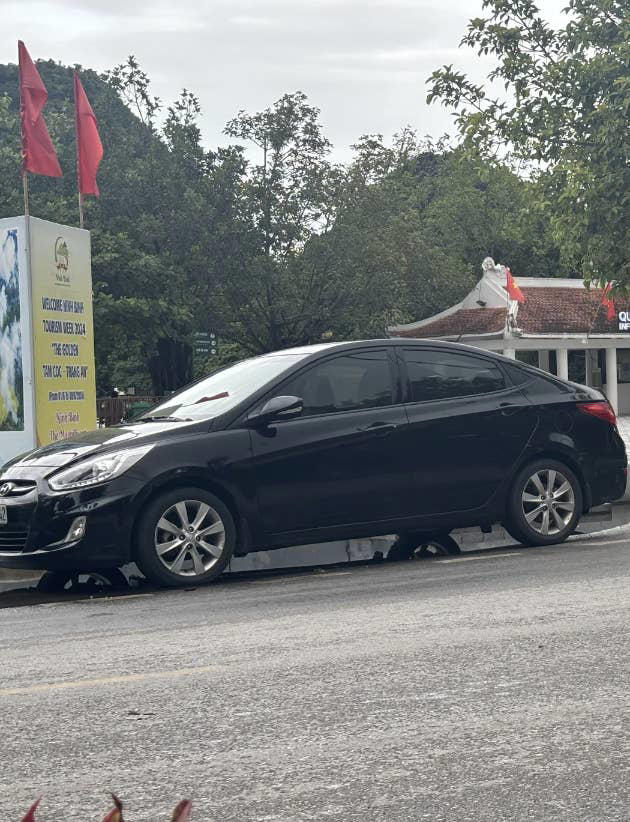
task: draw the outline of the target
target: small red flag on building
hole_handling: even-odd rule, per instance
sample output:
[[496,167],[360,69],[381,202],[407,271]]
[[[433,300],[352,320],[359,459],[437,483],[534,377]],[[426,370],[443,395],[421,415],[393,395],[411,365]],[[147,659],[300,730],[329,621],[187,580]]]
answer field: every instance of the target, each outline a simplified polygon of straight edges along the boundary
[[21,141],[23,171],[54,177],[62,177],[62,172],[41,112],[48,98],[47,91],[35,66],[23,42],[18,40]]
[[99,191],[96,179],[96,175],[103,156],[103,148],[98,131],[96,118],[76,71],[74,73],[75,124],[76,140],[78,186],[80,194],[99,196]]
[[604,289],[601,302],[607,309],[607,318],[609,321],[614,319],[615,315],[615,307],[613,298],[609,296],[611,288],[611,283],[607,283]]
[[525,303],[525,297],[517,284],[509,268],[506,268],[507,282],[507,291],[510,299],[521,303]]

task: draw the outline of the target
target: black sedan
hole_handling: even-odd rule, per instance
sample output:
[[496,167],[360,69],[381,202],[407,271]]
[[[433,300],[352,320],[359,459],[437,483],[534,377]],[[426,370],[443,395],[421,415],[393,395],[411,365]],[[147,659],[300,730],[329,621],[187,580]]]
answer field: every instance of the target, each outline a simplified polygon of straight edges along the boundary
[[212,580],[222,572],[231,558],[255,551],[349,538],[397,533],[419,542],[464,526],[488,527],[500,521],[523,544],[546,545],[567,539],[589,508],[623,496],[626,482],[626,455],[612,408],[600,392],[571,383],[503,357],[457,344],[394,339],[313,346],[277,352],[236,363],[186,388],[137,421],[41,448],[7,463],[0,472],[0,567],[73,571],[114,568],[133,560],[151,581],[173,587]]

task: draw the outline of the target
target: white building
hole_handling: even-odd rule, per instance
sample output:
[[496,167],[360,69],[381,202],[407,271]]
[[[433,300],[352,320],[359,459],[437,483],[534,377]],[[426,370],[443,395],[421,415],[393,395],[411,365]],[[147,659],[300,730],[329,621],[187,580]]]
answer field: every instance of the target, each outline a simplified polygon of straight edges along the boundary
[[475,288],[459,303],[434,316],[410,324],[390,327],[390,336],[458,341],[527,361],[561,377],[602,388],[619,415],[630,414],[630,307],[626,304],[615,305],[615,317],[609,321],[600,289],[587,290],[581,279],[536,278],[514,277],[525,299],[521,304],[508,298],[506,287],[506,269],[489,258],[484,261],[482,278]]

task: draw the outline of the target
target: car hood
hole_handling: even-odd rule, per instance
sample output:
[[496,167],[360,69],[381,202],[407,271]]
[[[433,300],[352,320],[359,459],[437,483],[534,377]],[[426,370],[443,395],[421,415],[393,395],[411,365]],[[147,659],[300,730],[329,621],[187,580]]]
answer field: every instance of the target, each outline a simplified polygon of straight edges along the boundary
[[173,436],[194,433],[196,429],[207,432],[209,428],[208,421],[201,422],[197,421],[165,422],[157,421],[115,426],[86,432],[72,438],[45,446],[20,455],[7,462],[0,470],[3,475],[10,469],[18,470],[22,473],[29,469],[57,469],[100,450],[107,451],[147,444],[153,441],[164,439],[164,435]]

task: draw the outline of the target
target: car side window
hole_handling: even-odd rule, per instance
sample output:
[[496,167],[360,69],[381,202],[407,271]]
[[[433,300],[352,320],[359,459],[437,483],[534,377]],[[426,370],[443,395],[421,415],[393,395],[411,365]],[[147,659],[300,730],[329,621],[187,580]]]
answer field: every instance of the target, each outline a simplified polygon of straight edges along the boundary
[[465,353],[435,350],[405,349],[404,356],[410,383],[411,401],[416,402],[460,397],[490,393],[504,389],[506,385],[504,375],[497,365],[488,360]]
[[507,372],[512,383],[517,386],[525,384],[535,378],[536,374],[529,371],[524,368],[507,363],[503,363],[503,367]]
[[303,417],[351,410],[357,410],[391,405],[393,400],[392,380],[387,352],[383,350],[376,350],[346,354],[330,358],[298,375],[283,385],[282,394],[301,397],[304,403]]

